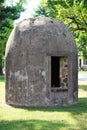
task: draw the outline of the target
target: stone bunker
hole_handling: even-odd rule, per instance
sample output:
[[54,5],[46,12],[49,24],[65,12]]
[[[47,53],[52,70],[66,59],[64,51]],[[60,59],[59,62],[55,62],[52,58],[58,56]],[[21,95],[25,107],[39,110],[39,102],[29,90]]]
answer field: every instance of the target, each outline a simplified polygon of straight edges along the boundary
[[19,23],[13,30],[9,38],[7,43],[5,56],[6,76],[6,103],[11,105],[20,106],[63,106],[75,104],[78,102],[78,76],[77,54],[77,50],[76,45],[74,39],[72,35],[66,26],[62,23],[51,18],[45,17],[38,17],[36,18],[26,19]]

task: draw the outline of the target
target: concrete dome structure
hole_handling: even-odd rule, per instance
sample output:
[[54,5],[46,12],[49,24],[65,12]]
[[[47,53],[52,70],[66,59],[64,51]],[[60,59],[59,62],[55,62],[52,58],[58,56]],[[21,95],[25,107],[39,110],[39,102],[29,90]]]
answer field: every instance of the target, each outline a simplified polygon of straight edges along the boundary
[[78,100],[78,79],[77,72],[78,68],[77,61],[77,50],[75,42],[72,35],[66,26],[62,23],[53,19],[45,17],[36,17],[38,18],[26,19],[24,20],[17,25],[13,30],[8,40],[6,48],[5,60],[6,68],[6,103],[9,104],[17,106],[62,106],[67,105],[76,104]]

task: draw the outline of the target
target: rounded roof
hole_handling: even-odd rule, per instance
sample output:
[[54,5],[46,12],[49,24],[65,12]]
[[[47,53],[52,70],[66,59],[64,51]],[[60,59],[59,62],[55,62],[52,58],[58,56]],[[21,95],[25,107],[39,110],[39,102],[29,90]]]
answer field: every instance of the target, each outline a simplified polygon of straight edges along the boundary
[[27,50],[31,53],[35,52],[53,54],[61,52],[71,53],[75,53],[77,51],[76,46],[74,39],[72,35],[66,26],[62,23],[54,19],[46,17],[36,17],[38,18],[34,18],[26,19],[17,24],[17,25],[13,30],[8,40],[6,48],[6,56],[8,52],[12,52],[16,53],[15,49],[19,50],[22,49],[22,50],[25,49],[25,51]]

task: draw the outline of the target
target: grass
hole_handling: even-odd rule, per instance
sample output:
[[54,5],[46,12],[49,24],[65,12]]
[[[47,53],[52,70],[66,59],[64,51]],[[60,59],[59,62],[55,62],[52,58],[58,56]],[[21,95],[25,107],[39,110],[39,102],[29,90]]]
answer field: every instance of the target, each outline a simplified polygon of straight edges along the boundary
[[80,71],[79,69],[78,74],[86,75],[87,77],[87,71],[81,71],[83,70]]
[[68,107],[44,108],[18,108],[5,105],[5,97],[4,99],[5,91],[4,78],[2,77],[0,77],[0,130],[87,130],[87,82],[79,82],[79,101],[77,105],[70,106]]

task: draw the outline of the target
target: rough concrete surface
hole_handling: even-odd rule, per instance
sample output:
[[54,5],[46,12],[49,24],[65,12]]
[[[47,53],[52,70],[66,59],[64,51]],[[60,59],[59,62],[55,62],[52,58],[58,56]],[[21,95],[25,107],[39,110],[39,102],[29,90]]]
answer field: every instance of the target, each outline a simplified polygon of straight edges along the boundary
[[[77,62],[77,50],[76,45],[74,39],[72,35],[66,26],[62,23],[51,18],[43,17],[36,17],[38,18],[26,19],[24,20],[17,25],[13,30],[9,38],[7,43],[5,56],[6,76],[6,103],[9,104],[17,106],[62,106],[76,104],[78,100],[78,80],[77,71],[78,67]],[[58,58],[63,60],[60,60],[60,71],[59,69],[60,75],[61,84],[60,86],[52,87],[51,84],[51,58],[52,56],[56,57],[60,57]],[[63,56],[66,60],[64,61]]]

